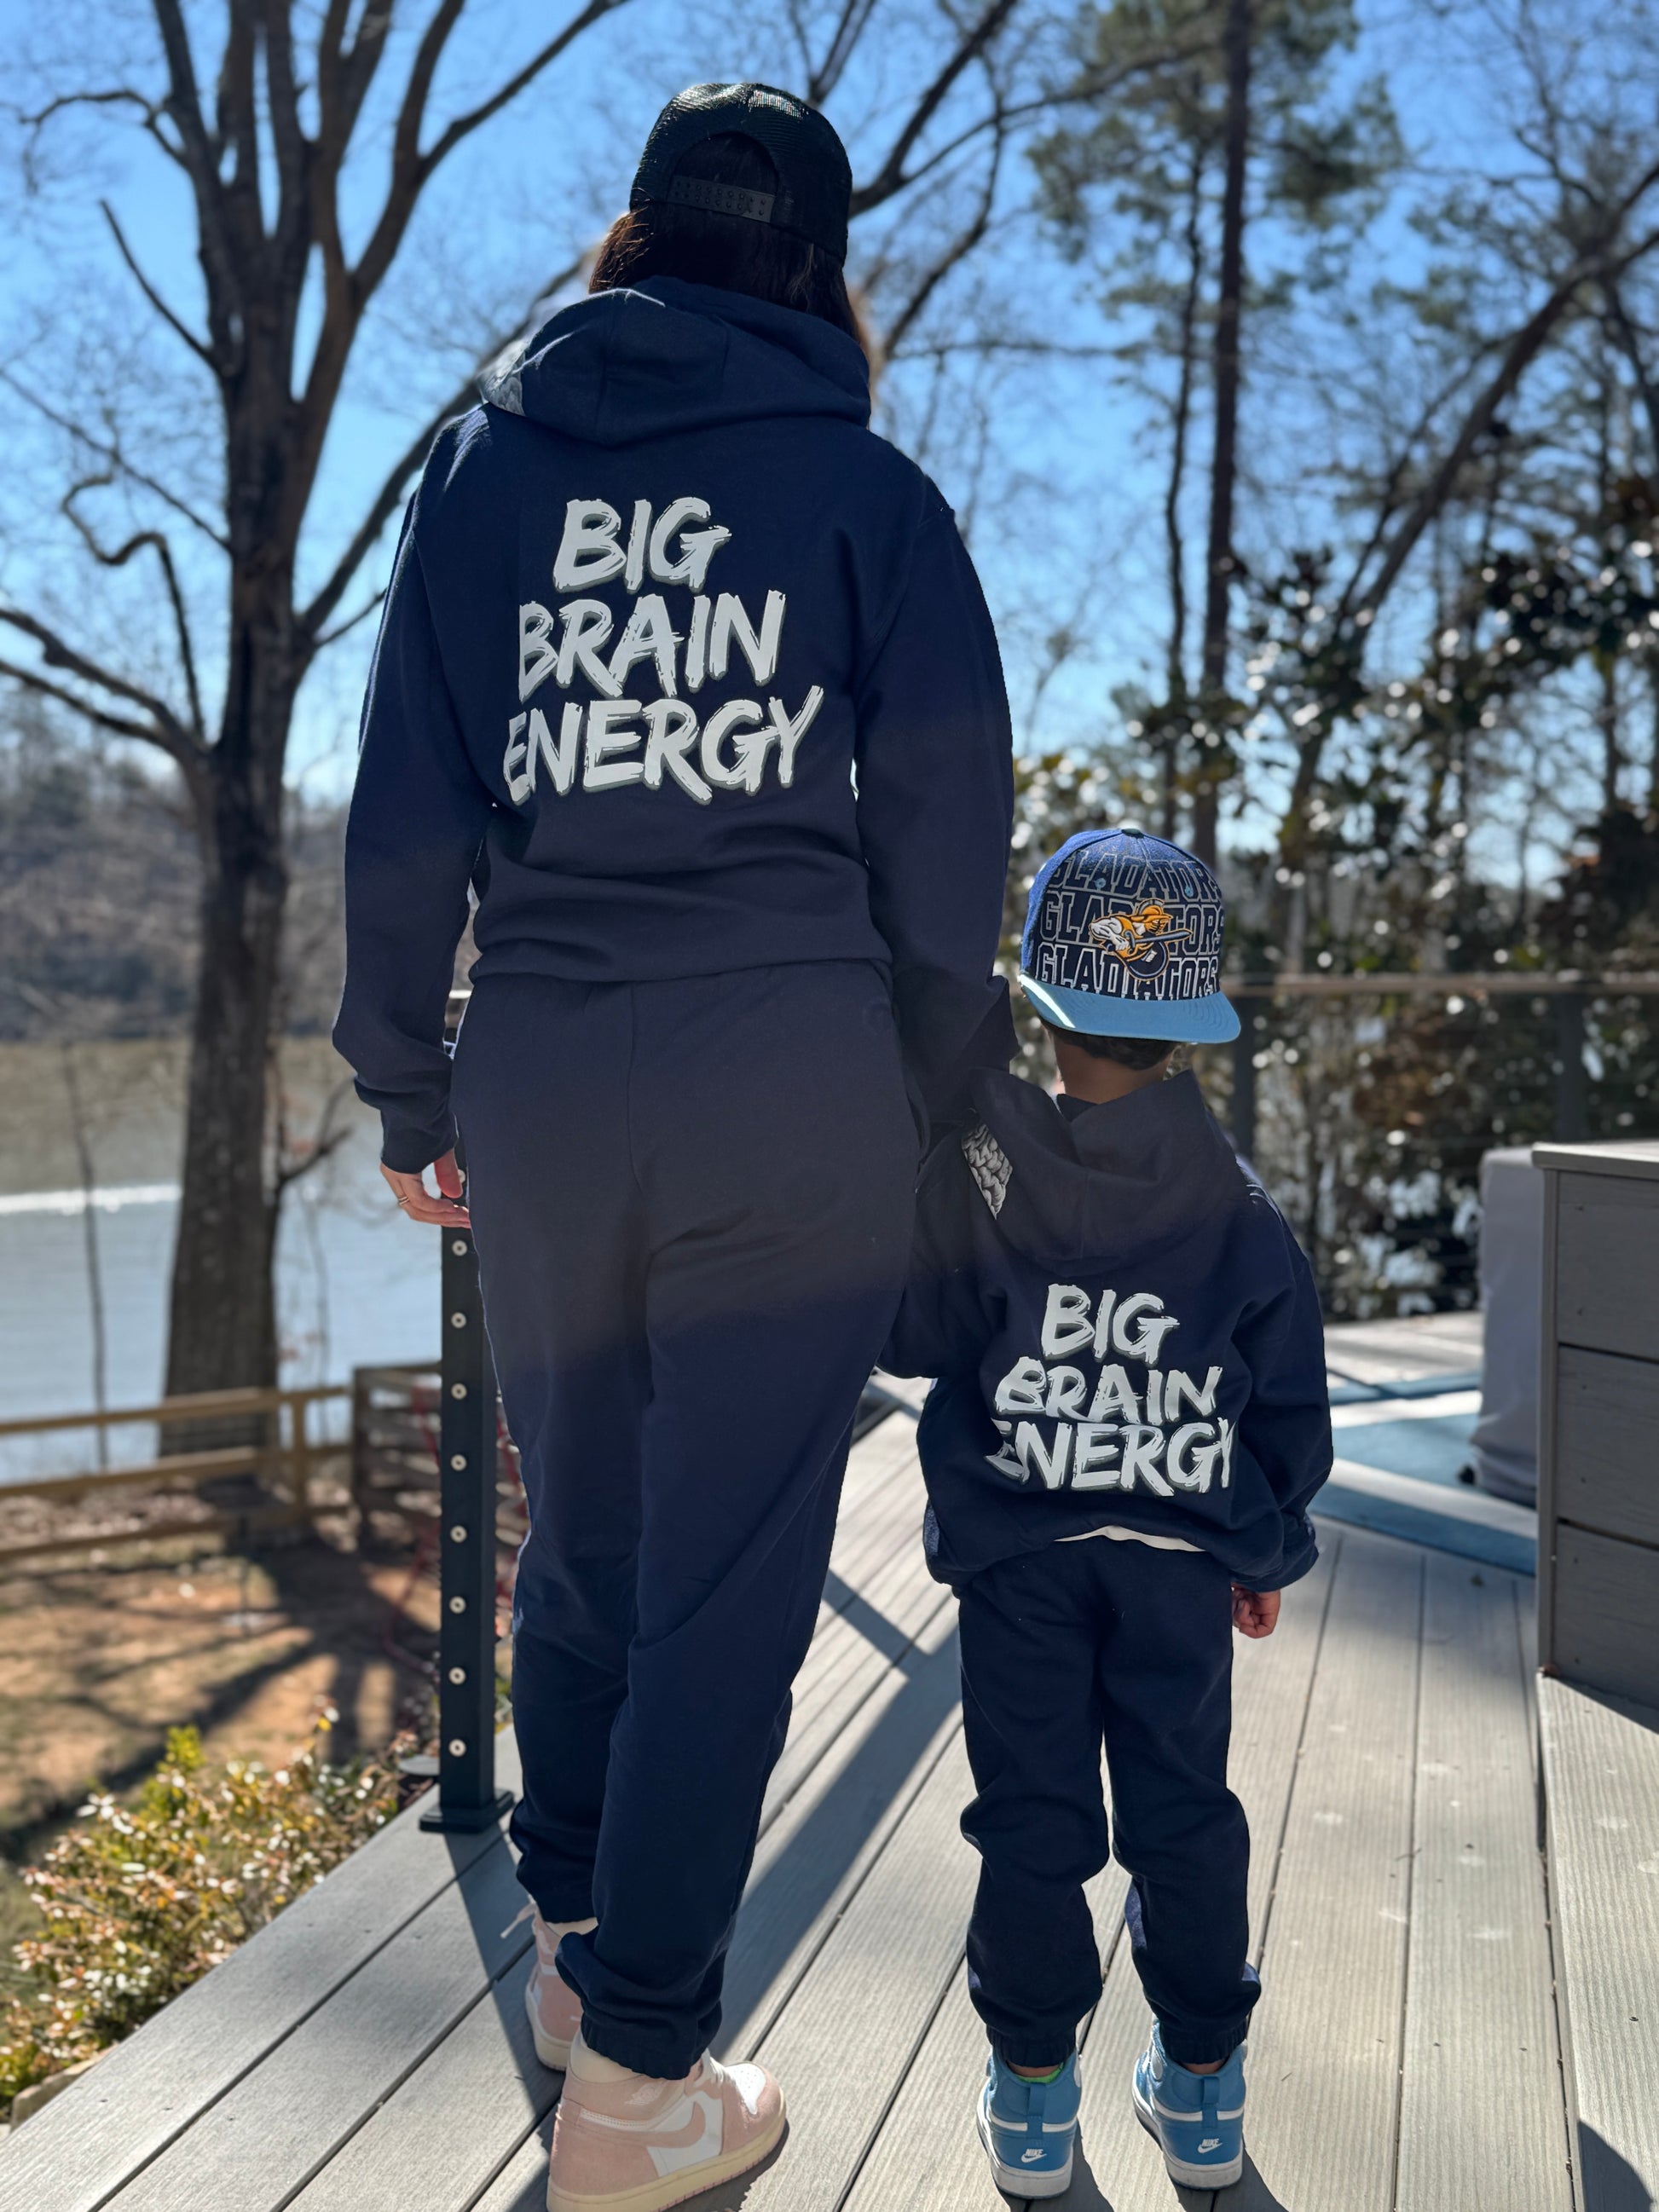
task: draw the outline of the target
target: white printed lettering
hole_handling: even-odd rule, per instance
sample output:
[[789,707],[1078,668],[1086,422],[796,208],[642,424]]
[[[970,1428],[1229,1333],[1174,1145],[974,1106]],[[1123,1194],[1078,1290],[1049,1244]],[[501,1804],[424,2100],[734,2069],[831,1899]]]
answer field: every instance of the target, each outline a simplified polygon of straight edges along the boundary
[[553,618],[547,608],[534,601],[521,605],[519,611],[519,638],[520,643],[518,695],[521,702],[528,699],[556,665],[556,653],[550,641]]
[[1108,1287],[1103,1292],[1094,1331],[1093,1352],[1097,1360],[1104,1359],[1110,1347],[1110,1327],[1115,1304],[1116,1293]]
[[1165,1462],[1170,1481],[1183,1491],[1207,1492],[1222,1449],[1214,1439],[1214,1431],[1209,1423],[1190,1423],[1179,1427],[1170,1439]]
[[[650,574],[658,582],[686,584],[694,592],[702,592],[711,556],[730,540],[731,531],[718,524],[697,532],[685,528],[690,522],[709,523],[712,511],[707,501],[693,497],[676,499],[663,511],[650,535],[648,557]],[[671,544],[677,532],[683,532],[678,555],[672,553]]]
[[659,686],[665,696],[675,695],[675,647],[680,640],[672,627],[665,601],[659,593],[637,599],[610,662],[609,673],[619,690],[625,684],[635,665],[644,659],[654,659]]
[[694,602],[684,663],[684,679],[687,691],[694,694],[702,688],[707,672],[707,649],[711,604],[706,598],[698,597]]
[[1091,1302],[1087,1291],[1072,1284],[1052,1284],[1048,1286],[1041,1338],[1042,1352],[1054,1358],[1080,1348],[1092,1339],[1093,1327],[1090,1314]]
[[526,757],[527,748],[521,733],[526,730],[528,716],[520,713],[510,720],[508,741],[502,760],[502,772],[509,799],[514,805],[520,805],[532,791],[532,779],[520,767]]
[[[1142,1292],[1120,1301],[1112,1329],[1112,1340],[1116,1349],[1129,1357],[1150,1362],[1156,1360],[1165,1336],[1179,1325],[1176,1317],[1164,1315],[1164,1301],[1154,1294]],[[1136,1320],[1143,1321],[1139,1335],[1130,1334]]]
[[1081,1414],[1087,1386],[1086,1379],[1079,1369],[1067,1365],[1060,1365],[1049,1370],[1049,1386],[1044,1410],[1050,1418],[1076,1419]]
[[660,787],[665,770],[700,805],[710,804],[713,793],[686,757],[697,741],[699,726],[696,713],[685,702],[673,697],[648,702],[644,708],[647,728],[643,781],[652,791]]
[[602,601],[583,599],[566,602],[559,610],[562,630],[557,657],[556,680],[562,689],[568,689],[578,669],[597,691],[608,699],[620,697],[622,688],[599,658],[599,649],[610,640],[614,619],[608,606]]
[[623,570],[624,589],[633,595],[641,592],[644,580],[647,537],[651,518],[651,507],[648,500],[638,499],[635,503]]
[[1043,1363],[1029,1355],[1021,1358],[997,1386],[994,1401],[997,1413],[1042,1412],[1047,1376]]
[[540,709],[531,709],[529,719],[528,757],[528,787],[531,793],[536,790],[538,764],[544,762],[556,793],[564,797],[572,787],[579,753],[583,707],[573,701],[562,706],[559,740],[556,750],[548,722]]
[[985,1455],[988,1465],[997,1471],[1008,1476],[1017,1482],[1024,1483],[1026,1479],[1025,1471],[1014,1455],[1008,1441],[1012,1432],[1012,1423],[997,1419],[993,1424],[1004,1441],[996,1454]]
[[641,743],[643,733],[636,727],[627,727],[641,712],[641,703],[632,700],[596,701],[587,708],[584,791],[610,789],[642,781],[643,762],[614,759],[611,756],[635,749]]
[[[710,783],[728,789],[757,790],[771,732],[757,727],[764,720],[759,706],[750,700],[729,701],[717,709],[703,729],[700,756],[702,772]],[[733,738],[733,760],[729,768],[720,758],[720,745],[729,734]]]
[[1015,1431],[1014,1448],[1023,1471],[1029,1477],[1034,1467],[1047,1488],[1058,1489],[1065,1486],[1067,1459],[1073,1430],[1064,1423],[1057,1425],[1052,1449],[1046,1448],[1039,1430],[1030,1422],[1019,1422]]
[[1102,1369],[1088,1418],[1097,1421],[1116,1416],[1132,1421],[1139,1421],[1141,1417],[1140,1402],[1128,1379],[1126,1370],[1121,1364],[1110,1364]]
[[792,721],[777,697],[768,699],[772,718],[770,727],[779,739],[779,781],[786,789],[793,785],[795,756],[799,744],[815,719],[824,696],[822,686],[811,685],[801,708]]
[[1074,1490],[1113,1488],[1120,1486],[1122,1479],[1119,1466],[1123,1431],[1116,1425],[1091,1423],[1081,1424],[1075,1431],[1072,1486]]
[[556,591],[567,593],[611,580],[623,572],[626,556],[617,540],[622,525],[618,513],[605,501],[574,500],[567,503],[562,534],[552,571]]
[[1164,1418],[1172,1423],[1180,1417],[1182,1398],[1185,1399],[1194,1412],[1206,1416],[1214,1415],[1216,1392],[1223,1370],[1218,1367],[1212,1367],[1207,1371],[1202,1389],[1194,1384],[1189,1376],[1181,1370],[1170,1370],[1166,1378],[1164,1395]]
[[731,644],[734,640],[747,660],[757,686],[769,683],[776,672],[786,604],[784,593],[775,590],[768,591],[760,630],[757,635],[738,595],[721,592],[715,603],[709,636],[708,665],[710,674],[718,680],[726,675]]
[[1134,1424],[1125,1427],[1121,1484],[1126,1490],[1133,1487],[1137,1477],[1158,1495],[1167,1497],[1173,1495],[1170,1485],[1158,1470],[1158,1462],[1162,1455],[1165,1440],[1163,1429],[1145,1424]]

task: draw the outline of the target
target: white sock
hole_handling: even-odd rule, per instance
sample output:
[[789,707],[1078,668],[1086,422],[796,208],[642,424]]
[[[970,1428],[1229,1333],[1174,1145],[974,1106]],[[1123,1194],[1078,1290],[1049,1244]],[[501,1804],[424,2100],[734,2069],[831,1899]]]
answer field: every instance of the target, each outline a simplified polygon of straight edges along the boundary
[[580,2080],[594,2082],[617,2082],[630,2079],[647,2080],[658,2078],[640,2075],[590,2048],[579,2028],[572,2045],[568,2071]]
[[586,1919],[561,1923],[543,1921],[541,1926],[555,1947],[568,1935],[589,1933],[597,1928],[597,1919],[591,1917]]

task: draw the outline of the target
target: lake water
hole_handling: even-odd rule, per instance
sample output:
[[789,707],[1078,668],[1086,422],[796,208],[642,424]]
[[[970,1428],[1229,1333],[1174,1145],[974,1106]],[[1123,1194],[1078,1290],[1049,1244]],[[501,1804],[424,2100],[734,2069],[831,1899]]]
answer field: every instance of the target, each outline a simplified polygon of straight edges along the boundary
[[[376,1125],[353,1101],[347,1143],[289,1193],[278,1243],[278,1306],[283,1382],[348,1381],[354,1365],[431,1358],[440,1342],[439,1231],[404,1222],[377,1171]],[[62,1053],[56,1046],[5,1046],[0,1056],[0,1419],[79,1410],[94,1405],[94,1328],[86,1240],[88,1222]],[[94,1163],[92,1220],[105,1298],[109,1406],[145,1404],[160,1395],[164,1366],[168,1279],[176,1224],[182,1051],[172,1041],[75,1047],[70,1070]],[[325,1042],[315,1039],[293,1046],[284,1065],[295,1127],[309,1127],[343,1073]],[[0,1482],[92,1463],[89,1431],[0,1443]],[[143,1444],[119,1432],[114,1451],[122,1459]]]

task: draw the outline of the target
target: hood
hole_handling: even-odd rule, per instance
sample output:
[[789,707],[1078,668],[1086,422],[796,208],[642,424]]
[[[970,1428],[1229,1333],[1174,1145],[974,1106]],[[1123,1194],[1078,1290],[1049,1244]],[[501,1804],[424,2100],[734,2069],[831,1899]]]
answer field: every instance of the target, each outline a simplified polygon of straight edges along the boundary
[[726,289],[654,276],[637,288],[589,295],[553,313],[520,349],[487,372],[479,386],[487,403],[584,441],[610,447],[769,416],[833,416],[864,426],[870,412],[868,368],[862,350],[853,339],[819,318]]
[[1230,1144],[1206,1106],[1195,1076],[1189,1071],[1113,1102],[1068,1114],[1037,1086],[1008,1073],[982,1070],[971,1085],[972,1102],[1011,1168],[996,1224],[1004,1239],[1029,1260],[1042,1265],[1079,1261],[1109,1251],[1127,1262],[1146,1247],[1178,1239],[1198,1222],[1246,1200],[1248,1184]]

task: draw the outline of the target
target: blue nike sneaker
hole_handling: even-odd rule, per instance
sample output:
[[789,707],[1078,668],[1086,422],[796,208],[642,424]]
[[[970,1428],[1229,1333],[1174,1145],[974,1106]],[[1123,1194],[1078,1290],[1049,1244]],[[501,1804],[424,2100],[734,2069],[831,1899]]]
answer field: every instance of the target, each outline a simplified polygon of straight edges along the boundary
[[1196,2075],[1167,2057],[1156,2024],[1147,2047],[1136,2064],[1131,2095],[1137,2116],[1159,2144],[1170,2178],[1177,2184],[1195,2188],[1222,2189],[1239,2181],[1243,2167],[1244,2049],[1242,2045],[1216,2074]]
[[977,2113],[978,2130],[997,2188],[1013,2197],[1046,2197],[1061,2195],[1070,2184],[1080,2100],[1079,2059],[1074,2051],[1055,2079],[1047,2081],[1028,2081],[1015,2073],[992,2053]]

